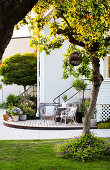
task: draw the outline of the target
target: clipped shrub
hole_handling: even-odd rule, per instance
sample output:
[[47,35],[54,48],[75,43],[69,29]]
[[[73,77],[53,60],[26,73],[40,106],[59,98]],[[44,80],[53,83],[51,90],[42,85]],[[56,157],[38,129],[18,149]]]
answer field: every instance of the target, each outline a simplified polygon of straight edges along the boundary
[[26,107],[25,109],[25,113],[26,113],[28,119],[33,119],[31,118],[35,119],[36,115],[36,114],[35,110],[30,107]]
[[105,122],[103,123],[98,123],[98,129],[110,129],[110,122]]
[[6,105],[8,106],[13,105],[14,106],[18,106],[20,98],[20,96],[15,96],[14,94],[10,94],[6,99]]
[[94,136],[94,135],[90,133],[91,134],[85,135],[81,135],[80,137],[76,137],[67,141],[63,143],[57,144],[55,147],[55,151],[58,157],[59,157],[81,161],[92,160],[102,158],[107,155],[109,154],[110,156],[110,144],[106,142],[102,139]]
[[85,90],[88,84],[83,80],[79,79],[77,79],[73,81],[73,88],[74,86],[77,91]]
[[0,106],[0,108],[5,109],[8,107],[6,102],[3,102]]
[[26,101],[25,101],[19,105],[19,107],[23,112],[23,114],[27,115],[27,117],[28,119],[35,118],[36,114],[36,113],[35,109],[32,108],[33,104],[33,102],[28,100]]

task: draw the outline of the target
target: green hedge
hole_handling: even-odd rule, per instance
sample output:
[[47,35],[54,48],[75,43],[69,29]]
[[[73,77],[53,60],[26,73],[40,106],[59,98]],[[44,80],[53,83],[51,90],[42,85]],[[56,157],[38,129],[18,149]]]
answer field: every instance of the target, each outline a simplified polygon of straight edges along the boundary
[[98,123],[98,129],[110,129],[110,123],[106,122],[102,123]]

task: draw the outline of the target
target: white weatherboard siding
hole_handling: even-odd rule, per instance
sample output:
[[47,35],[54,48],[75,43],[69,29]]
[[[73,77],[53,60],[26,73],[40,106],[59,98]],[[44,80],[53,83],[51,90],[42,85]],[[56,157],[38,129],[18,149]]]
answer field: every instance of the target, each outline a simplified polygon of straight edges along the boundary
[[[71,77],[67,79],[62,79],[63,73],[63,69],[62,67],[63,63],[62,61],[64,58],[63,54],[65,54],[67,49],[68,49],[69,43],[66,41],[61,48],[57,49],[51,51],[50,55],[46,55],[45,52],[42,52],[40,55],[40,103],[52,103],[54,98],[61,94],[63,92],[72,85],[73,77]],[[42,32],[43,35],[45,36],[49,35],[49,29],[48,25],[46,26],[45,26],[43,31]],[[71,90],[65,93],[66,95],[67,93],[68,98],[70,97],[76,92],[75,89],[71,89]],[[69,101],[70,102],[76,101],[77,99],[77,95],[76,97]],[[62,103],[62,97],[60,102]],[[55,101],[58,102],[58,100]]]
[[101,85],[98,97],[97,103],[100,104],[110,104],[110,80],[105,80],[101,83],[103,84]]
[[[59,49],[52,51],[50,55],[46,55],[44,52],[41,54],[40,61],[40,103],[52,103],[54,98],[64,91],[65,90],[71,86],[72,82],[72,77],[71,77],[67,79],[66,80],[62,79],[63,74],[63,70],[62,67],[63,63],[62,61],[64,57],[63,58],[62,54],[66,53],[67,46],[65,45],[63,45],[63,47]],[[70,93],[72,94],[70,94],[66,93],[68,97],[73,94],[74,94],[75,90],[73,88]]]

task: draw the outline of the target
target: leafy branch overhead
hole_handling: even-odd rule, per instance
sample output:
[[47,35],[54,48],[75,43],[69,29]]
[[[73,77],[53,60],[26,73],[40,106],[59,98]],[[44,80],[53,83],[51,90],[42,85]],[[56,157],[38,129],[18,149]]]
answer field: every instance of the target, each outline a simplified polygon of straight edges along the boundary
[[[107,1],[92,0],[86,1],[74,0],[70,0],[68,6],[68,1],[66,0],[60,1],[62,0],[57,0],[49,1],[51,0],[46,1],[46,0],[41,1],[39,0],[38,4],[34,7],[35,17],[30,21],[34,21],[30,23],[36,24],[36,25],[39,29],[40,30],[44,28],[47,24],[48,22],[50,29],[50,36],[54,36],[58,34],[63,35],[63,39],[68,39],[70,43],[83,47],[89,52],[93,54],[94,52],[100,54],[100,50],[106,45],[109,40],[109,33],[108,35],[110,21],[109,20],[109,3],[105,2]],[[45,13],[49,10],[51,10],[50,11],[49,15]],[[102,57],[102,53],[101,51],[101,55]],[[54,48],[56,47],[51,47]]]
[[[33,30],[33,36],[31,39],[31,44],[32,46],[36,46],[39,51],[42,52],[43,50],[47,53],[45,54],[50,54],[51,50],[53,50],[56,48],[60,48],[66,40],[70,43],[68,50],[67,49],[66,59],[64,59],[64,63],[63,67],[65,68],[63,77],[66,78],[70,75],[71,67],[68,63],[68,57],[72,51],[73,50],[75,50],[79,52],[83,55],[83,60],[76,73],[78,77],[79,74],[85,75],[88,78],[91,71],[88,65],[93,57],[103,58],[107,55],[109,48],[110,35],[109,37],[110,22],[109,17],[110,17],[109,10],[109,2],[105,0],[89,0],[84,1],[76,0],[70,0],[68,6],[68,0],[51,0],[53,1],[47,0],[39,0],[37,4],[34,8],[34,11],[35,15],[33,18],[29,16],[27,17],[28,21],[31,25],[31,27]],[[48,25],[50,29],[49,35],[45,36],[45,37],[41,34],[38,31],[38,27],[40,32],[43,28]],[[67,65],[64,64],[66,63]],[[66,71],[66,76],[65,74]]]

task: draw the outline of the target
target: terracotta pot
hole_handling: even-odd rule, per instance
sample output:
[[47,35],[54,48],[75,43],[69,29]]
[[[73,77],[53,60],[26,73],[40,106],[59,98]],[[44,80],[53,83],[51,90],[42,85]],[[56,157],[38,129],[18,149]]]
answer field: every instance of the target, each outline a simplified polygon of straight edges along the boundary
[[97,124],[97,120],[96,119],[92,119],[90,120],[91,126],[96,126]]
[[3,118],[6,122],[7,118],[6,113],[5,115],[4,113]]

